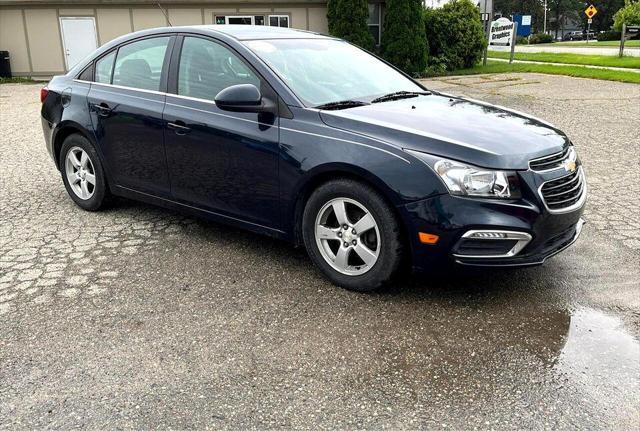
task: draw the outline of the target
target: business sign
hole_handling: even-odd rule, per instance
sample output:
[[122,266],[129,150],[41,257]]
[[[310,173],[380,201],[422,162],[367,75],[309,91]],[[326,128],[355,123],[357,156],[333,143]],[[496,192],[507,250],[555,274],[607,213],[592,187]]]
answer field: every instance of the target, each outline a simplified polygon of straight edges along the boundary
[[514,31],[514,23],[507,18],[503,17],[491,23],[489,38],[489,47],[506,47],[511,46],[514,41],[515,34]]
[[517,36],[528,37],[531,33],[531,24],[532,22],[531,15],[520,15],[514,14],[512,17],[514,23],[517,23],[516,32]]

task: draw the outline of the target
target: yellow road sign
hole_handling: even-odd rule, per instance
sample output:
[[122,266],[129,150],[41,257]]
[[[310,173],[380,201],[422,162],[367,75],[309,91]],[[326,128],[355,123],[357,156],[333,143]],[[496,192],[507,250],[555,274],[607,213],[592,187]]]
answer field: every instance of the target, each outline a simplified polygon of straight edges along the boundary
[[588,18],[590,19],[597,13],[597,9],[592,5],[591,5],[584,11]]

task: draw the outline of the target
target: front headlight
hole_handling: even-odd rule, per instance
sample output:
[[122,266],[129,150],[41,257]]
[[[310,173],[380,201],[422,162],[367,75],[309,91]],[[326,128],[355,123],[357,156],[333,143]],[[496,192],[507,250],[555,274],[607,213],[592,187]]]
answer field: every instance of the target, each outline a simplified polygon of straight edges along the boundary
[[432,168],[445,184],[451,194],[455,195],[466,196],[496,198],[520,198],[517,175],[512,171],[493,170],[481,168],[455,161],[410,150],[405,150],[423,161]]

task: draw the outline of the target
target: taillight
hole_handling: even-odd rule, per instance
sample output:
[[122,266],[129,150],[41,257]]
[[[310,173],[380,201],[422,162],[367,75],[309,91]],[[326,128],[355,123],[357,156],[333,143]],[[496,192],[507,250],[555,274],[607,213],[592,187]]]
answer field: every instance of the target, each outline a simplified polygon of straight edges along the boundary
[[47,86],[44,86],[40,91],[40,99],[41,103],[45,103],[44,102],[49,93],[49,90]]

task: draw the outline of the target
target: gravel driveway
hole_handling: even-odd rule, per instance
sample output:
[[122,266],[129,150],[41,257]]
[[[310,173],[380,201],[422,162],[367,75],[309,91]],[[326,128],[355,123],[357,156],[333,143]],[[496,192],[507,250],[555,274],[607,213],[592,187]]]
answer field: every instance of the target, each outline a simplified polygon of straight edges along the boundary
[[87,213],[74,206],[45,150],[39,122],[38,85],[0,85],[0,429],[463,429],[636,429],[640,424],[640,134],[640,86],[574,78],[524,74],[437,79],[427,85],[450,93],[463,94],[529,112],[555,123],[571,136],[586,166],[590,188],[585,230],[577,245],[537,269],[472,271],[404,278],[388,292],[374,295],[354,294],[331,286],[315,271],[305,253],[280,242],[124,199],[105,212]]

